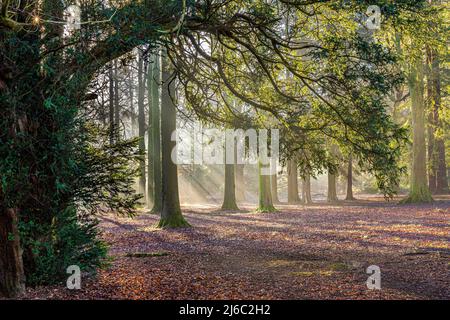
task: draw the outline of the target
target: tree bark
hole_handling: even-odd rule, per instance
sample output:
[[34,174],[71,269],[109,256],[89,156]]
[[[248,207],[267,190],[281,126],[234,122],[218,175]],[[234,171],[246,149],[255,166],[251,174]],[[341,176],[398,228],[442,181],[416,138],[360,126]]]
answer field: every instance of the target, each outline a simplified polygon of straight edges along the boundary
[[291,204],[297,204],[301,202],[299,195],[298,188],[298,173],[296,160],[292,159],[290,161],[289,159],[287,166],[288,166],[287,170],[288,178],[288,203]]
[[153,154],[153,143],[152,122],[153,118],[152,101],[155,97],[152,97],[152,89],[154,72],[153,64],[149,64],[147,72],[147,81],[148,103],[148,119],[147,142],[147,156],[148,160],[147,165],[147,204],[148,208],[153,208],[151,207],[154,203],[154,188],[153,161],[154,163]]
[[18,214],[17,209],[7,209],[0,213],[0,292],[9,298],[14,298],[24,293],[25,289],[25,277],[22,256],[22,251],[20,243],[20,238],[18,228]]
[[236,194],[236,198],[237,202],[243,202],[246,200],[245,196],[245,192],[244,171],[244,165],[242,164],[236,164],[235,166],[235,170]]
[[274,204],[278,204],[280,203],[278,195],[278,187],[277,174],[273,174],[275,175],[271,175],[270,179],[271,181],[271,191],[273,202]]
[[259,206],[257,210],[259,212],[264,213],[275,212],[276,210],[274,206],[273,205],[271,192],[270,181],[270,175],[263,175],[262,172],[262,167],[263,169],[261,162],[258,163],[259,186]]
[[432,60],[431,54],[429,49],[427,48],[428,71],[427,78],[427,88],[428,120],[427,127],[428,143],[427,148],[428,154],[428,183],[429,189],[431,193],[435,193],[437,181],[436,177],[437,169],[437,163],[435,141],[435,133],[436,129],[435,127],[434,108],[433,103],[434,99],[433,94],[433,83],[431,73],[431,65],[430,60]]
[[347,179],[347,181],[346,200],[350,201],[355,200],[354,196],[353,195],[353,158],[351,153],[349,156],[348,162]]
[[330,202],[334,202],[338,201],[336,189],[336,176],[335,174],[330,172],[330,169],[328,172],[328,186],[327,201]]
[[[234,163],[228,163],[225,160],[224,181],[224,195],[222,207],[222,210],[239,210],[236,200],[236,189],[235,172],[237,160],[237,145],[234,139],[232,140],[234,151]],[[225,149],[225,159],[227,159],[227,154]]]
[[110,145],[114,144],[115,136],[115,122],[114,117],[115,119],[114,104],[114,86],[113,67],[113,63],[111,63],[108,71],[109,85],[109,131]]
[[433,193],[442,194],[448,193],[448,187],[447,172],[445,154],[445,142],[443,137],[438,131],[442,130],[442,121],[440,120],[441,98],[440,60],[437,50],[433,48],[427,47],[428,75],[427,79],[428,99],[428,103],[429,107],[428,112],[428,138],[429,184],[430,191]]
[[134,89],[135,91],[134,82],[134,74],[133,65],[130,69],[130,78],[128,82],[129,84],[129,95],[130,101],[131,121],[131,134],[134,138],[137,134],[137,118],[134,101]]
[[138,117],[139,143],[139,150],[142,157],[139,162],[139,166],[140,170],[139,179],[138,192],[143,195],[145,201],[146,195],[146,189],[145,191],[146,182],[145,154],[146,149],[145,142],[145,112],[144,101],[145,95],[144,90],[144,63],[143,54],[141,50],[139,50],[138,65]]
[[176,107],[173,101],[173,96],[175,88],[171,73],[170,62],[168,58],[163,57],[162,74],[163,85],[162,90],[161,115],[162,135],[162,206],[161,218],[158,226],[161,228],[170,228],[185,227],[190,226],[184,218],[181,211],[179,197],[177,166],[172,159],[172,151],[176,146],[176,142],[172,140],[172,134],[176,129]]
[[118,69],[117,60],[115,60],[114,63],[114,74],[113,78],[114,82],[114,120],[115,136],[115,140],[118,141],[120,140],[120,109],[119,88]]
[[154,202],[152,210],[153,213],[160,213],[162,209],[162,188],[161,165],[161,141],[160,96],[161,71],[160,66],[160,57],[158,52],[154,57],[153,72],[153,78],[151,84],[151,96],[152,118],[152,124],[151,128],[152,136],[153,150],[152,154],[153,164],[154,190]]
[[308,173],[303,180],[302,192],[303,196],[303,202],[306,204],[311,204],[313,203],[311,193],[311,189],[310,176]]
[[448,177],[447,171],[446,156],[446,149],[444,139],[436,139],[436,143],[438,159],[437,181],[436,192],[438,194],[448,194],[449,192]]
[[239,209],[236,202],[235,185],[235,165],[233,164],[225,164],[225,183],[224,198],[222,206],[223,211],[224,210],[239,210]]
[[408,77],[408,83],[411,94],[411,101],[413,140],[412,161],[410,191],[408,197],[402,202],[407,203],[430,202],[433,200],[427,183],[426,158],[425,129],[425,114],[424,91],[424,77],[423,62],[421,58],[418,58],[411,67],[410,73]]

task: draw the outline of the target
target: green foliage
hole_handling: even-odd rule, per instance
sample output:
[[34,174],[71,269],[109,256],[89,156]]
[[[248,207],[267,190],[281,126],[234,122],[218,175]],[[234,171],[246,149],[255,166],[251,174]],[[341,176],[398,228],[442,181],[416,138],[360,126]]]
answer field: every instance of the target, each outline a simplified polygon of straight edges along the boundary
[[[139,199],[132,187],[136,169],[135,162],[139,157],[135,140],[125,140],[113,145],[106,143],[108,135],[92,125],[90,117],[80,112],[85,90],[91,79],[89,69],[69,75],[61,61],[62,56],[56,53],[40,62],[41,43],[38,31],[27,33],[14,33],[0,29],[0,67],[9,76],[1,78],[4,87],[0,91],[0,215],[6,208],[16,208],[19,214],[24,265],[28,284],[54,283],[62,278],[68,265],[77,264],[86,271],[91,271],[101,264],[105,256],[106,249],[103,243],[97,239],[97,224],[92,215],[101,210],[113,210],[118,213],[132,215]],[[67,52],[67,60],[86,58],[78,51]]]
[[110,146],[109,141],[108,130],[103,130],[91,123],[86,123],[81,129],[75,140],[77,147],[73,152],[74,170],[69,184],[74,201],[81,208],[95,214],[101,207],[119,214],[132,216],[142,196],[136,194],[133,188],[134,179],[139,175],[138,161],[145,155],[140,154],[138,149],[139,138],[127,140],[119,140]]
[[[55,215],[51,225],[36,224],[31,220],[27,222],[20,222],[20,228],[23,247],[31,249],[34,260],[33,270],[28,270],[27,279],[27,285],[55,284],[61,281],[67,277],[66,271],[69,266],[74,265],[79,266],[82,271],[91,273],[95,272],[97,268],[103,266],[106,260],[107,247],[105,243],[98,239],[97,220],[87,215],[78,215],[75,208],[71,207]],[[35,235],[39,235],[38,239]]]

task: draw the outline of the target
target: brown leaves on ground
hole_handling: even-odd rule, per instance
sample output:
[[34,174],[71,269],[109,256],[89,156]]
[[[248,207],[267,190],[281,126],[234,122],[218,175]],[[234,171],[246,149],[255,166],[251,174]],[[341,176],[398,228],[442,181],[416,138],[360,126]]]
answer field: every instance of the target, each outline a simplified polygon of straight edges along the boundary
[[[120,218],[111,215],[102,219],[103,238],[111,244],[110,254],[113,259],[109,267],[100,271],[96,277],[83,278],[81,291],[68,291],[64,285],[29,289],[25,299],[278,299],[450,299],[450,200],[442,200],[430,205],[404,206],[378,201],[361,201],[356,203],[330,206],[323,204],[310,207],[294,206],[279,206],[280,212],[261,214],[252,213],[251,208],[239,213],[220,212],[214,207],[184,207],[184,213],[193,228],[172,230],[158,230],[153,227],[159,219],[156,215],[143,214],[134,219]],[[364,272],[369,265],[378,265],[381,269],[381,290],[368,290],[366,286],[368,275]]]

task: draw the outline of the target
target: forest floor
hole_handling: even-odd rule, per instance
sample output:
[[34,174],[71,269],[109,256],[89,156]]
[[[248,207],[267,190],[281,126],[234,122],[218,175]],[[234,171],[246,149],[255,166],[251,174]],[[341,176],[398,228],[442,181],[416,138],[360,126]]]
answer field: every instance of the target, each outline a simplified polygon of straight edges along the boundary
[[[372,198],[349,203],[341,202],[335,205],[317,204],[309,207],[280,205],[278,213],[256,214],[250,206],[240,212],[223,212],[212,206],[183,207],[183,211],[192,228],[163,231],[153,228],[159,217],[144,213],[133,219],[110,216],[102,217],[103,238],[110,244],[111,266],[99,271],[98,276],[83,278],[81,291],[69,291],[64,285],[29,289],[24,299],[318,299],[450,299],[450,197],[442,198],[429,205],[399,205]],[[374,264],[381,268],[381,290],[368,290],[366,268]]]

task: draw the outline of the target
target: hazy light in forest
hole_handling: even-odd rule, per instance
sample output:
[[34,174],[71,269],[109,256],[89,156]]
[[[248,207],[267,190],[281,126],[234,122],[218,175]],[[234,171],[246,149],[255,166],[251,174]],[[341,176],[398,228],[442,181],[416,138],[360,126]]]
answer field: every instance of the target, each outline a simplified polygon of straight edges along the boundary
[[[187,164],[196,164],[200,165],[205,164],[219,165],[228,164],[256,164],[260,163],[264,166],[261,173],[263,175],[272,175],[276,173],[279,154],[279,129],[249,129],[245,131],[239,129],[235,130],[231,129],[223,130],[215,128],[202,129],[195,124],[194,129],[179,129],[172,134],[172,141],[178,142],[172,152],[172,161],[178,165]],[[270,133],[270,148],[269,145],[269,131]]]

